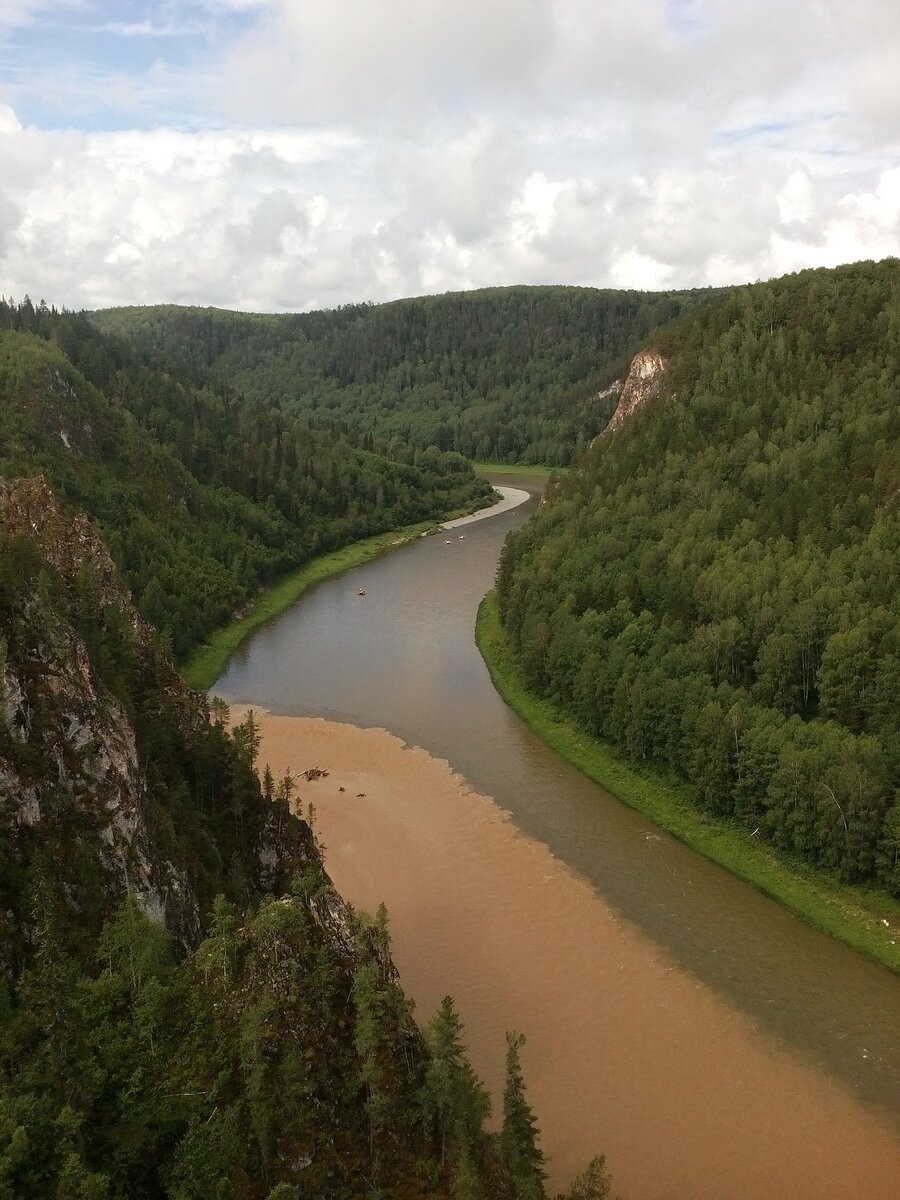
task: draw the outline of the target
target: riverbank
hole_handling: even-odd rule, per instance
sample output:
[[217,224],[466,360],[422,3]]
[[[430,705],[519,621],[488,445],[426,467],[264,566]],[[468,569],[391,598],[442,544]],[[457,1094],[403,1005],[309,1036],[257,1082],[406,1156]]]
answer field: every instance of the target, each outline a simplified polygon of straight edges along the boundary
[[436,528],[436,522],[428,521],[379,534],[315,558],[264,590],[259,598],[247,612],[213,635],[207,642],[196,648],[180,668],[183,677],[190,687],[200,691],[209,689],[225,668],[229,659],[249,635],[266,621],[280,613],[294,603],[310,588],[319,582],[363,564],[383,552]]
[[475,473],[482,477],[488,477],[492,475],[511,475],[526,476],[547,480],[553,474],[566,474],[570,468],[566,467],[553,467],[543,464],[519,464],[497,463],[482,461],[472,461],[472,466]]
[[446,521],[440,526],[441,530],[449,531],[468,526],[489,516],[493,517],[512,510],[529,501],[531,495],[527,490],[501,485],[496,485],[495,490],[501,497],[499,501],[489,509],[479,510],[473,513]]
[[[388,908],[395,961],[420,1023],[425,1023],[449,992],[456,1000],[473,1066],[493,1093],[495,1118],[501,1108],[505,1030],[518,1029],[528,1035],[522,1062],[550,1167],[550,1194],[567,1185],[594,1153],[607,1152],[617,1195],[659,1200],[676,1195],[708,1200],[739,1194],[743,1200],[765,1200],[775,1194],[798,1200],[842,1200],[850,1194],[885,1200],[893,1196],[900,1163],[900,1147],[888,1124],[860,1108],[852,1095],[778,1045],[621,919],[585,881],[540,843],[524,835],[490,797],[474,792],[447,762],[406,744],[383,728],[362,728],[319,718],[272,715],[256,709],[260,771],[270,764],[276,779],[288,772],[297,780],[299,811],[314,805],[316,834],[324,844],[326,867],[340,893],[354,905],[373,912],[383,900]],[[240,720],[247,710],[234,707],[231,718]]]
[[481,602],[476,622],[476,641],[498,693],[544,742],[584,774],[631,807],[639,811],[691,848],[776,900],[807,923],[839,939],[900,975],[900,906],[884,895],[837,884],[805,866],[787,867],[768,847],[754,843],[744,829],[711,820],[692,805],[685,788],[649,771],[641,771],[609,747],[597,741],[557,711],[551,703],[532,696],[525,687],[505,640],[497,609],[493,591]]
[[429,520],[390,530],[350,544],[312,559],[265,589],[250,609],[213,635],[209,640],[196,648],[180,667],[181,674],[189,686],[199,691],[207,691],[222,673],[231,657],[252,632],[296,602],[314,585],[362,565],[383,553],[431,532],[450,527],[454,522],[467,523],[489,516],[510,506],[502,494],[500,499],[482,508],[461,510],[451,513],[444,524],[436,520]]

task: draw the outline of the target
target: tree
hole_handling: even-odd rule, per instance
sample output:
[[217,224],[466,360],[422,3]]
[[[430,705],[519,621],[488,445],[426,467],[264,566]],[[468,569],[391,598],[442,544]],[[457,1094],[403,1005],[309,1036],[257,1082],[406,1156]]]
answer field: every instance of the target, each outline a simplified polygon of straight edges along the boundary
[[885,818],[882,838],[879,848],[878,864],[880,880],[892,895],[900,896],[900,796],[888,811]]
[[258,726],[253,709],[249,709],[243,723],[236,726],[233,731],[233,739],[239,754],[249,769],[254,769],[256,762],[261,740]]
[[425,1038],[430,1054],[423,1091],[423,1108],[426,1119],[441,1135],[441,1166],[446,1164],[449,1144],[453,1143],[461,1172],[463,1155],[467,1154],[478,1138],[490,1110],[490,1098],[467,1059],[462,1039],[463,1028],[451,997],[447,996],[425,1030]]
[[519,1052],[525,1041],[524,1035],[507,1031],[506,1075],[503,1102],[503,1117],[500,1139],[501,1154],[517,1198],[527,1200],[544,1197],[544,1155],[537,1143],[539,1134],[536,1119],[525,1095],[524,1079]]
[[453,1180],[451,1192],[452,1200],[487,1200],[487,1194],[473,1162],[471,1154],[468,1149],[463,1148],[460,1152]]
[[369,1154],[373,1167],[377,1166],[375,1145],[376,1135],[383,1127],[388,1115],[389,1101],[384,1061],[388,1036],[383,994],[379,982],[379,966],[371,961],[359,965],[353,975],[352,994],[356,1010],[355,1043],[358,1060],[358,1080],[366,1095],[365,1105],[369,1122]]
[[605,1155],[599,1155],[592,1159],[585,1171],[575,1179],[566,1192],[558,1194],[556,1200],[606,1200],[610,1197],[612,1182],[605,1164]]

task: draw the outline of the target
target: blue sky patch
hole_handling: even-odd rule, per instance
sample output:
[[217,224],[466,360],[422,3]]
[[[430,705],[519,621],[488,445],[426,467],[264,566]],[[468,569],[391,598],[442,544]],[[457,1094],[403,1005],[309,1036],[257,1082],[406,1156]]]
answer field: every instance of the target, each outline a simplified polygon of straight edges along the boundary
[[110,3],[99,0],[82,4],[54,2],[40,9],[31,21],[8,28],[0,41],[0,93],[12,104],[23,123],[47,129],[69,127],[87,131],[101,129],[150,128],[164,123],[191,129],[207,123],[196,109],[193,83],[202,79],[210,57],[250,28],[258,16],[253,9],[242,11],[208,4],[184,2],[149,5],[132,0]]

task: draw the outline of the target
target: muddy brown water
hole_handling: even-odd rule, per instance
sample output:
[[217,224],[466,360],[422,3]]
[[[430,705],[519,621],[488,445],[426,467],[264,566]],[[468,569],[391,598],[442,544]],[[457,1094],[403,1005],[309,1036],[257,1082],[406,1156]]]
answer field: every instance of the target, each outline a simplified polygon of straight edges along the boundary
[[[838,943],[802,925],[780,907],[691,852],[581,776],[533,736],[496,696],[472,639],[475,608],[492,581],[502,538],[526,518],[535,501],[455,533],[423,540],[322,585],[264,628],[236,655],[215,691],[274,711],[385,728],[451,765],[486,801],[457,786],[445,796],[437,776],[400,785],[401,763],[366,772],[366,762],[339,762],[340,735],[331,729],[332,768],[348,772],[348,792],[327,799],[328,786],[305,797],[328,809],[328,866],[350,900],[368,906],[387,900],[400,970],[424,1018],[448,990],[461,1006],[476,1067],[496,1089],[504,1027],[524,1029],[529,1086],[559,1184],[597,1148],[607,1151],[618,1190],[629,1200],[684,1197],[822,1197],[897,1200],[900,1194],[900,981]],[[374,765],[393,740],[373,731],[365,752]],[[295,770],[325,762],[295,762]]]

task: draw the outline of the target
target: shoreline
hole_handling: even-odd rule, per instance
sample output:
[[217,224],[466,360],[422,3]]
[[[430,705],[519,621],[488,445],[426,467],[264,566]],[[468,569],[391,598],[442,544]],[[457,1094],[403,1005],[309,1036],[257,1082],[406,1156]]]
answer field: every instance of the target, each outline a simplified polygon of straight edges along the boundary
[[[617,1193],[657,1200],[675,1194],[710,1200],[731,1194],[739,1178],[745,1200],[769,1197],[773,1178],[796,1200],[839,1200],[852,1193],[888,1200],[900,1166],[900,1148],[888,1117],[859,1106],[849,1091],[772,1039],[618,916],[586,881],[540,842],[522,833],[491,797],[477,793],[447,762],[381,728],[362,728],[317,717],[278,716],[251,705],[232,706],[232,721],[253,707],[260,739],[258,771],[270,765],[277,780],[289,771],[298,784],[295,810],[315,806],[314,830],[324,845],[325,868],[345,900],[370,912],[387,903],[395,963],[422,1025],[449,992],[455,997],[473,1067],[493,1093],[496,1115],[503,1089],[504,1032],[512,1027],[528,1034],[522,1062],[551,1172],[551,1194],[567,1185],[594,1153],[606,1153]],[[309,781],[300,776],[312,767],[323,773]]]
[[193,650],[177,667],[188,686],[200,692],[208,691],[223,672],[229,660],[249,635],[271,618],[278,615],[298,600],[314,585],[366,563],[379,555],[424,535],[486,518],[525,502],[529,493],[522,493],[523,499],[510,504],[502,494],[519,490],[500,487],[501,499],[472,512],[449,518],[443,523],[431,519],[400,527],[354,542],[309,560],[298,568],[265,587],[250,608]]
[[448,531],[467,526],[484,519],[510,511],[525,503],[531,498],[531,494],[526,490],[497,484],[494,489],[496,493],[500,493],[501,499],[489,508],[478,510],[474,513],[449,520],[440,525],[439,529]]
[[691,804],[683,788],[650,771],[642,772],[612,748],[600,743],[546,701],[530,695],[506,646],[494,592],[490,591],[481,602],[476,619],[475,640],[498,694],[547,746],[626,805],[642,813],[693,850],[775,900],[807,924],[842,941],[895,974],[900,974],[900,906],[888,897],[841,885],[807,868],[794,869],[775,857],[772,848],[749,844],[746,832],[723,822],[712,822]]
[[570,471],[571,466],[549,466],[545,464],[523,464],[497,463],[479,460],[473,460],[472,465],[476,474],[482,477],[488,477],[492,475],[514,475],[535,477],[548,481],[552,474],[563,475]]

